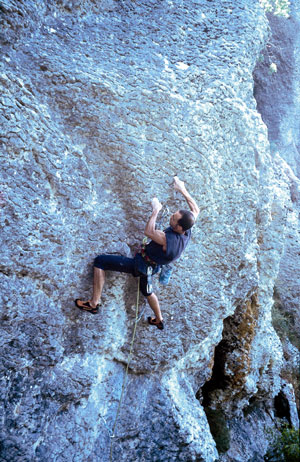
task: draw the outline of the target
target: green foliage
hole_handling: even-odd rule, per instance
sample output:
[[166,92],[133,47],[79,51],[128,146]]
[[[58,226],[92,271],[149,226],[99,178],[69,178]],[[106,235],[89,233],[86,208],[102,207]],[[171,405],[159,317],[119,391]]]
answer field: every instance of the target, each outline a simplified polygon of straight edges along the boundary
[[272,321],[274,328],[279,336],[283,340],[287,338],[296,348],[300,349],[300,336],[296,329],[294,319],[292,315],[286,312],[278,301],[274,303],[272,310]]
[[230,447],[230,434],[225,417],[224,412],[220,410],[216,410],[209,408],[205,408],[205,411],[212,435],[216,443],[217,449],[220,453],[224,453],[228,451]]
[[265,10],[267,12],[271,12],[275,15],[282,16],[287,18],[289,17],[290,7],[290,0],[260,0],[260,2],[262,6]]
[[265,461],[274,462],[299,462],[300,458],[300,450],[299,431],[294,428],[292,428],[285,424],[282,429],[281,433],[278,437],[274,439],[272,447],[268,452],[265,457]]

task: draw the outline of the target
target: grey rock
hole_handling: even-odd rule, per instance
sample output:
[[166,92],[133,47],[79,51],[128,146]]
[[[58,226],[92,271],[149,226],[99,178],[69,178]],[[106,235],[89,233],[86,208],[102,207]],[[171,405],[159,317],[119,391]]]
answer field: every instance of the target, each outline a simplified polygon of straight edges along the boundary
[[[299,142],[300,138],[299,125],[299,107],[298,100],[300,77],[299,49],[300,45],[300,10],[298,1],[290,1],[291,17],[285,18],[270,15],[269,20],[272,34],[261,62],[255,72],[255,93],[259,110],[268,128],[268,135],[271,145],[271,152],[275,159],[274,165],[277,176],[284,179],[290,191],[290,202],[287,207],[287,215],[288,225],[285,238],[284,251],[280,262],[280,266],[276,284],[276,296],[280,301],[283,310],[294,318],[295,332],[299,333],[300,325],[299,307],[300,303],[299,259],[300,243],[299,209],[300,169]],[[270,75],[269,65],[275,63],[278,71]]]
[[[212,462],[220,458],[205,411],[207,395],[212,408],[223,408],[231,435],[229,452],[224,461],[248,461],[267,451],[265,427],[276,426],[273,399],[283,387],[281,372],[286,365],[281,343],[271,324],[274,286],[278,284],[290,221],[286,211],[294,208],[298,182],[286,169],[286,162],[270,153],[267,128],[255,106],[252,72],[268,38],[268,21],[258,2],[244,0],[220,2],[116,1],[53,0],[43,3],[24,0],[17,2],[5,0],[2,7],[2,68],[0,73],[2,130],[0,200],[2,257],[0,266],[1,306],[1,461],[110,461],[110,449],[114,460],[156,462],[194,461]],[[77,311],[73,299],[91,295],[93,258],[104,251],[132,256],[142,239],[152,197],[156,194],[165,206],[158,226],[165,227],[169,213],[185,204],[172,192],[172,175],[178,173],[202,209],[191,243],[177,265],[169,287],[164,288],[154,281],[167,325],[163,333],[147,325],[149,310],[141,299],[136,335],[123,402],[116,420],[134,328],[137,280],[126,275],[108,274],[99,316]],[[213,382],[219,342],[227,343],[222,359],[224,388]],[[204,397],[203,389],[208,382],[214,385]],[[251,432],[252,444],[245,441]],[[238,448],[239,437],[244,443]]]

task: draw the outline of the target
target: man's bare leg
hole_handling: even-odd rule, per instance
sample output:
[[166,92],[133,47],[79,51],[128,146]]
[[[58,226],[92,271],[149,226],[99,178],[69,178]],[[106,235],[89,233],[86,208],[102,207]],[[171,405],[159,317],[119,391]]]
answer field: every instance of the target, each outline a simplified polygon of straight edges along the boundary
[[105,271],[97,267],[94,267],[93,291],[93,294],[91,299],[87,301],[82,300],[78,299],[75,300],[75,305],[79,308],[85,311],[89,311],[95,314],[99,311],[97,306],[100,300],[105,280]]
[[156,320],[158,322],[162,322],[163,320],[160,308],[158,299],[154,292],[152,294],[146,297],[149,304],[152,310],[154,311]]
[[95,267],[94,268],[93,289],[93,295],[90,301],[90,305],[94,308],[97,306],[101,298],[102,291],[105,281],[105,271],[99,268]]

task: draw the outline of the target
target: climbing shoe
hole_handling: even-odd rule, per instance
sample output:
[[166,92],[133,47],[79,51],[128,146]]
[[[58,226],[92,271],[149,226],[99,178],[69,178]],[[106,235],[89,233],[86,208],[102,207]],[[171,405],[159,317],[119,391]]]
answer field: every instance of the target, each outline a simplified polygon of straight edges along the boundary
[[155,326],[159,329],[162,330],[164,329],[164,325],[162,321],[157,323],[156,318],[154,318],[148,317],[148,322],[150,325],[154,325]]
[[75,304],[80,310],[88,312],[92,314],[97,314],[99,310],[99,306],[101,305],[97,305],[95,308],[91,306],[89,302],[87,301],[85,302],[79,299],[76,299],[75,302]]

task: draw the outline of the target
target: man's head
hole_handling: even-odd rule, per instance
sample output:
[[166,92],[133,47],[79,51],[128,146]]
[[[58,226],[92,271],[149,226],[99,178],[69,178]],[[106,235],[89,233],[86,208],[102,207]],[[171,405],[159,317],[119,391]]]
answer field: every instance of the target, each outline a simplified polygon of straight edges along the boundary
[[195,218],[192,212],[185,210],[179,210],[172,215],[170,219],[170,225],[173,230],[173,231],[177,232],[181,234],[192,227],[193,226],[195,222]]

